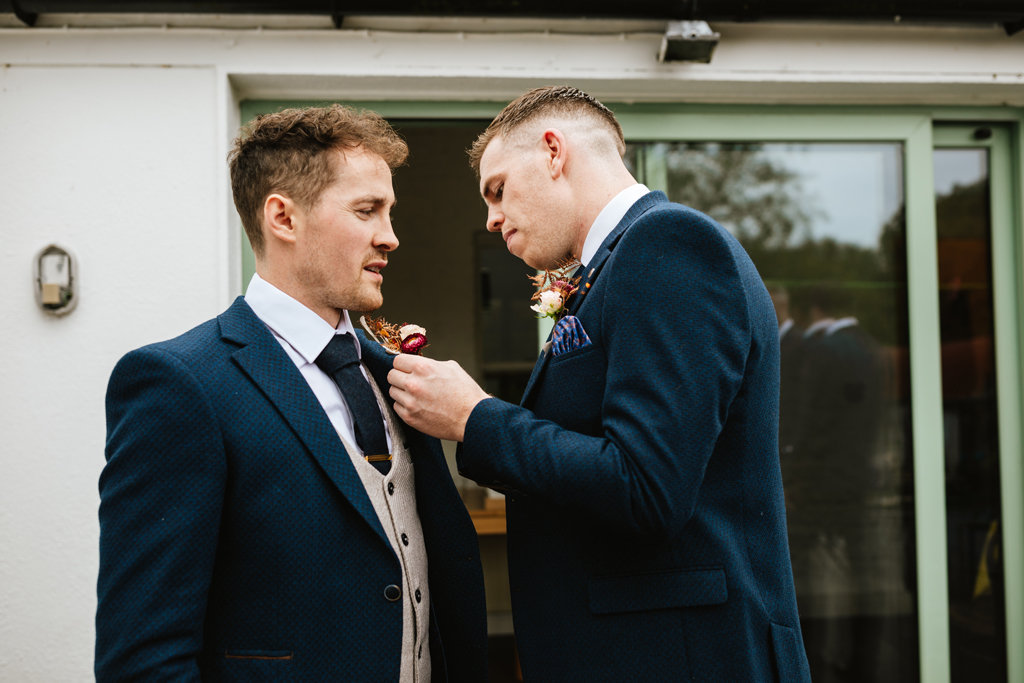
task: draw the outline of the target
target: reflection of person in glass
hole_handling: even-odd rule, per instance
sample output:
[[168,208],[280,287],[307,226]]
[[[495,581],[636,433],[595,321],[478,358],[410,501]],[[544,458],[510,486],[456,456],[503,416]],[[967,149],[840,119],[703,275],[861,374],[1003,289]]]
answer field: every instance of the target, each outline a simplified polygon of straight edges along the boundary
[[803,335],[796,393],[793,457],[787,459],[786,481],[800,480],[787,490],[791,511],[792,549],[795,575],[799,577],[798,591],[805,613],[824,618],[821,625],[807,635],[809,656],[830,670],[845,671],[855,666],[857,643],[856,617],[864,611],[858,603],[865,593],[863,581],[870,579],[873,563],[871,516],[867,514],[871,496],[878,482],[876,465],[883,403],[884,362],[880,347],[854,316],[842,315],[848,308],[843,302],[840,290],[817,286],[808,296],[808,325]]
[[777,445],[778,349],[777,325],[769,297],[749,257],[735,239],[713,220],[637,183],[623,163],[624,139],[615,115],[589,95],[568,86],[533,90],[506,107],[474,145],[490,232],[501,232],[510,251],[534,268],[552,269],[569,256],[584,262],[578,289],[568,300],[540,299],[541,312],[563,313],[518,406],[487,396],[456,364],[399,356],[390,377],[398,413],[429,434],[462,441],[459,470],[476,481],[507,492],[509,567],[516,635],[525,681],[809,681],[792,582]]
[[793,453],[795,439],[798,432],[796,406],[799,395],[799,376],[804,330],[796,324],[791,314],[789,293],[787,288],[777,284],[768,284],[768,290],[774,306],[779,327],[780,367],[779,449],[787,499],[791,496],[790,479],[787,475],[787,458]]

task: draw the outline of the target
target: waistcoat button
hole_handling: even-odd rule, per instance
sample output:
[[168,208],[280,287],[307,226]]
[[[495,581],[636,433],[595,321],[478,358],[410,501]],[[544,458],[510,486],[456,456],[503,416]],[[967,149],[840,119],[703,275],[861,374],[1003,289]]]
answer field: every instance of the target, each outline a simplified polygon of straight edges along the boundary
[[384,595],[387,600],[393,602],[398,601],[401,596],[401,590],[398,585],[391,584],[386,587],[384,591]]

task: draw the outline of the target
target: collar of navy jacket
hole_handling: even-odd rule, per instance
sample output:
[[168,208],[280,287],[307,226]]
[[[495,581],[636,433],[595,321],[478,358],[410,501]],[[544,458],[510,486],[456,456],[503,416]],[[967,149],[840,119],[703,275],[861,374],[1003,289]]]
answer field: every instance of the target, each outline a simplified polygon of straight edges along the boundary
[[[598,276],[618,242],[628,229],[646,213],[656,206],[669,201],[665,193],[653,190],[635,202],[601,244],[590,263],[586,265],[584,273],[579,283],[579,290],[569,303],[568,314],[575,315],[585,298],[588,287]],[[523,394],[520,404],[525,406],[551,354],[544,349],[534,367]]]
[[[296,367],[264,324],[255,314],[242,297],[238,297],[229,309],[218,317],[222,339],[240,347],[232,354],[232,359],[273,404],[332,482],[387,546],[391,545],[364,487],[340,439],[312,391]],[[364,361],[377,379],[379,370],[374,373],[374,365],[380,364],[364,355]]]

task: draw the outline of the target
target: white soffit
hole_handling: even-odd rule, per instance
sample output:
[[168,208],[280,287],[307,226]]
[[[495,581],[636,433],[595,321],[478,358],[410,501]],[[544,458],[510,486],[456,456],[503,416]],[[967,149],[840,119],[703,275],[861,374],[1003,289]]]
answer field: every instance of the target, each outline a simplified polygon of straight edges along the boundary
[[723,36],[710,64],[658,63],[656,56],[662,33],[645,27],[614,33],[542,31],[425,31],[285,28],[242,30],[182,28],[54,29],[0,29],[0,63],[15,65],[74,65],[214,67],[229,78],[238,98],[385,99],[432,100],[506,100],[534,84],[572,83],[613,101],[760,102],[764,103],[1024,105],[1024,32],[1008,37],[1000,27],[958,27],[852,24],[715,23],[713,28]]

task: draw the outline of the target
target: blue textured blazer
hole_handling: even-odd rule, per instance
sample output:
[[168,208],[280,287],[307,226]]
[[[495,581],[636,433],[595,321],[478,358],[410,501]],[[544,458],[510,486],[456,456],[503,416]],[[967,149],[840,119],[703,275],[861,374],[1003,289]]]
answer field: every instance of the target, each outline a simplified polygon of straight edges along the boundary
[[598,250],[570,307],[593,343],[560,354],[542,353],[519,406],[489,398],[473,409],[458,458],[461,472],[480,483],[506,490],[509,563],[515,631],[525,680],[538,682],[605,681],[702,681],[713,682],[810,681],[794,594],[777,446],[779,352],[775,312],[757,271],[737,241],[711,219],[654,191],[636,202]]
[[[95,669],[97,680],[318,681],[398,681],[403,601],[389,602],[383,593],[389,584],[403,585],[400,565],[346,451],[314,394],[284,350],[241,297],[224,314],[175,339],[130,352],[115,366],[107,392],[107,463],[100,478],[100,554]],[[451,479],[438,441],[405,427],[414,465],[418,508],[427,549],[432,603],[430,641],[434,681],[478,682],[486,678],[486,616],[476,534]],[[361,338],[364,362],[386,392],[391,359],[378,345]]]

